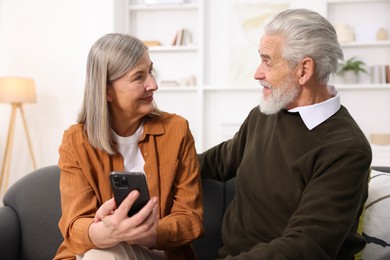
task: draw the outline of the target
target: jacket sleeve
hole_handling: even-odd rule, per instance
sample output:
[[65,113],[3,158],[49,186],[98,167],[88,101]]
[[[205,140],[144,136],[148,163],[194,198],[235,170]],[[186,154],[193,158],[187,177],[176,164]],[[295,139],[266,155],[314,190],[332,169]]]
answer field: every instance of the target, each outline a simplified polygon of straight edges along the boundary
[[90,240],[88,230],[90,225],[93,221],[94,215],[97,209],[97,201],[92,189],[85,177],[75,155],[75,143],[73,135],[70,135],[65,132],[62,142],[59,148],[59,166],[61,171],[60,180],[60,186],[62,215],[58,225],[64,238],[64,245],[75,254],[81,254],[90,249],[95,247]]
[[162,217],[159,222],[157,230],[158,238],[158,243],[157,248],[162,249],[170,248],[180,246],[191,242],[203,234],[203,201],[201,184],[201,180],[199,172],[199,163],[197,159],[195,146],[193,137],[188,126],[188,122],[185,120],[185,124],[181,127],[184,132],[179,135],[184,137],[180,138],[175,134],[174,129],[169,133],[172,137],[181,139],[180,144],[175,149],[172,141],[169,141],[170,148],[165,146],[164,154],[169,154],[171,150],[175,150],[172,154],[177,154],[178,158],[176,163],[172,165],[159,165],[161,190],[168,189],[165,193],[171,193],[161,197],[167,198],[167,201],[159,201],[164,208],[161,213]]

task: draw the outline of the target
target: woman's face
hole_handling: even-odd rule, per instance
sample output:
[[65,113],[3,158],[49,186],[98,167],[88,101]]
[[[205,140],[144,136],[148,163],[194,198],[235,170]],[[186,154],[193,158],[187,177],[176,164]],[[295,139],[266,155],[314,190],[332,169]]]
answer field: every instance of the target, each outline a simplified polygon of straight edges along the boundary
[[146,50],[145,52],[135,67],[120,78],[114,81],[107,89],[107,100],[111,107],[111,115],[115,125],[122,122],[126,124],[130,122],[138,121],[146,115],[154,111],[155,107],[153,101],[153,92],[159,89],[152,74],[153,64],[150,59],[148,52]]

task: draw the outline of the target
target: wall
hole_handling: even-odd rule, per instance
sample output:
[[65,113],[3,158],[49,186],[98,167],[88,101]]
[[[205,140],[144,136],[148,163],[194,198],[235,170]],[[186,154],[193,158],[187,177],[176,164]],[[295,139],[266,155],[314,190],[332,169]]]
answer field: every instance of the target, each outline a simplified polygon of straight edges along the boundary
[[[75,121],[81,102],[83,93],[86,58],[90,47],[96,39],[105,34],[114,30],[114,0],[33,0],[1,0],[0,5],[0,76],[22,76],[34,78],[36,84],[37,104],[25,104],[24,110],[35,155],[37,166],[41,167],[51,164],[56,164],[58,160],[58,147],[61,141],[63,131]],[[10,182],[11,184],[28,172],[33,170],[21,118],[18,111],[13,147]],[[10,108],[9,104],[0,104],[0,161],[3,160],[5,145],[5,141],[7,137]]]
[[[121,21],[125,0],[33,0],[0,0],[0,76],[27,76],[36,79],[38,103],[24,106],[38,168],[58,162],[58,149],[64,129],[74,122],[81,103],[83,93],[84,75],[87,52],[94,41],[103,34],[113,31],[124,31]],[[253,78],[253,73],[256,68],[258,60],[256,42],[251,45],[253,53],[241,53],[242,60],[252,69],[248,69],[235,86],[231,82],[232,54],[231,50],[244,35],[236,33],[238,17],[234,6],[241,2],[257,2],[268,3],[264,0],[253,1],[225,0],[206,0],[205,57],[205,80],[210,89],[205,91],[203,103],[205,124],[198,128],[205,128],[204,144],[199,151],[223,140],[235,131],[239,124],[248,113],[250,108],[258,103],[258,89],[235,90],[215,89],[219,87],[257,87],[258,83]],[[390,132],[388,118],[382,116],[382,111],[390,111],[390,104],[385,100],[390,91],[382,90],[372,92],[368,90],[341,90],[342,100],[349,108],[367,135],[376,129],[382,132]],[[12,159],[10,184],[32,170],[32,166],[22,125],[18,114]],[[190,119],[190,124],[196,128],[199,115],[194,112],[198,96],[195,91],[187,93],[188,98],[176,97],[173,92],[161,92],[162,101],[158,103],[170,111],[181,114]],[[9,104],[0,104],[0,162],[3,158],[10,110]],[[308,7],[324,14],[324,1],[320,0],[314,1],[294,0],[290,1],[291,7]]]
[[[258,64],[259,57],[257,54],[257,49],[261,34],[261,30],[255,31],[245,34],[239,27],[243,20],[244,11],[250,15],[258,15],[271,9],[273,5],[287,5],[292,8],[308,8],[317,11],[323,15],[326,13],[326,1],[322,0],[315,0],[311,1],[303,0],[275,0],[271,1],[267,0],[205,0],[205,17],[206,21],[205,32],[205,81],[207,85],[230,86],[234,85],[247,86],[257,86],[256,82],[253,78],[253,74]],[[235,55],[243,62],[238,64]],[[241,69],[245,66],[246,70]]]
[[[206,19],[210,19],[206,27],[206,34],[205,77],[207,86],[202,101],[204,121],[201,127],[195,127],[195,135],[202,138],[201,144],[197,147],[200,152],[224,140],[236,130],[242,120],[246,117],[248,109],[258,104],[258,84],[253,78],[253,74],[259,62],[259,58],[257,54],[257,42],[261,35],[260,31],[250,35],[246,34],[239,28],[240,20],[240,8],[248,6],[248,13],[254,11],[257,15],[262,12],[272,4],[280,4],[286,1],[244,0],[215,0],[206,2]],[[340,86],[336,85],[339,89],[342,104],[346,106],[368,138],[373,134],[390,133],[390,121],[384,113],[390,110],[390,86],[361,85],[357,86]],[[389,45],[380,46],[344,48],[345,57],[364,54],[367,65],[383,62],[384,58],[389,56]],[[290,0],[288,5],[292,8],[308,8],[317,11],[321,14],[327,16],[327,2],[323,0],[308,1],[302,0]],[[390,165],[390,145],[373,145],[373,165]],[[190,120],[194,117],[184,106],[164,100],[163,105],[172,111],[188,116]],[[163,93],[171,96],[171,100],[175,99],[173,93]],[[200,125],[196,121],[190,121],[190,125]],[[355,14],[344,13],[347,17]],[[366,19],[370,20],[370,13],[368,13]],[[234,58],[236,52],[238,59]],[[182,99],[180,103],[186,103]],[[236,76],[233,80],[232,75]]]

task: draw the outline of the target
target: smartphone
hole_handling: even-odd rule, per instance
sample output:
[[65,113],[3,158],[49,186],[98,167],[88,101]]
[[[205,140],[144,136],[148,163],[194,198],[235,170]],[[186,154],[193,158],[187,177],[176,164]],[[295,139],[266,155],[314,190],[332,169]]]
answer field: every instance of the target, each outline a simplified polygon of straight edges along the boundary
[[127,196],[132,190],[138,190],[140,194],[138,198],[134,203],[128,213],[129,218],[135,214],[146,205],[149,200],[149,193],[145,176],[145,174],[140,172],[120,172],[114,171],[110,173],[110,179],[113,192],[117,207],[121,204],[121,203]]

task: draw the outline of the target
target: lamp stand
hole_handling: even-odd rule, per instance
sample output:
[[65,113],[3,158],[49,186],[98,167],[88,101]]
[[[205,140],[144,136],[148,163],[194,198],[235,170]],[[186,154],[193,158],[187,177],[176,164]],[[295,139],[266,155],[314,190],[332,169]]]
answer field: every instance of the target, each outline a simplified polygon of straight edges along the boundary
[[[9,172],[12,152],[12,147],[14,134],[16,114],[18,108],[20,109],[23,123],[28,143],[30,153],[33,165],[34,171],[36,168],[36,163],[29,134],[24,114],[23,108],[21,103],[12,103],[12,109],[11,113],[7,139],[2,169],[0,177],[0,195],[3,185],[4,187],[4,191],[6,191],[8,187]],[[4,185],[3,183],[4,180]]]

